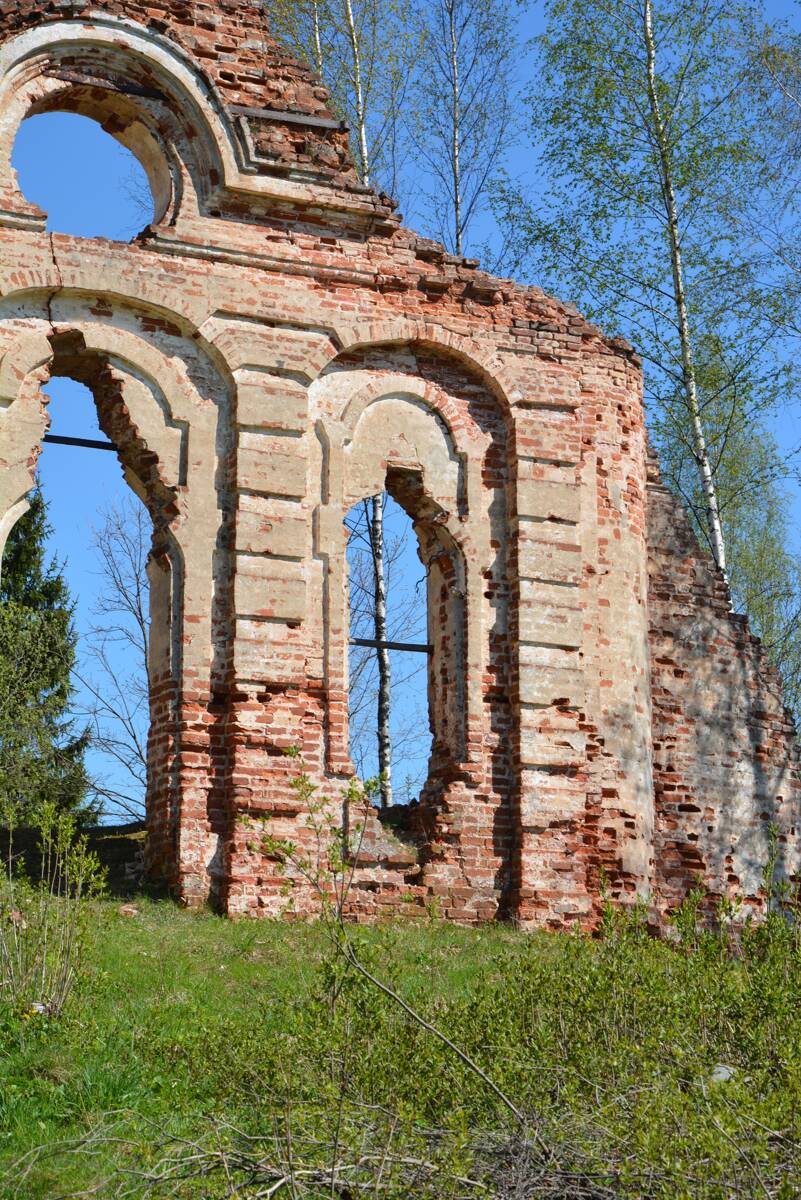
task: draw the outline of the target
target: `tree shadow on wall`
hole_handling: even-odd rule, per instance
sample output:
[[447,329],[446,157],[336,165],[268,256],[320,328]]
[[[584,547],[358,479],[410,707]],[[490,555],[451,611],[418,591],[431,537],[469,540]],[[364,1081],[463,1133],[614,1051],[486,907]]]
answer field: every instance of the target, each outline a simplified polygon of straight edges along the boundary
[[682,710],[685,725],[693,730],[684,754],[692,761],[699,814],[696,819],[698,845],[704,861],[707,884],[724,894],[758,897],[771,852],[771,827],[777,831],[775,868],[778,879],[791,879],[793,868],[792,804],[798,787],[799,764],[796,739],[782,728],[789,719],[783,707],[779,679],[767,662],[760,642],[750,634],[745,617],[730,613],[723,616],[700,616],[691,622],[681,638],[686,654]]

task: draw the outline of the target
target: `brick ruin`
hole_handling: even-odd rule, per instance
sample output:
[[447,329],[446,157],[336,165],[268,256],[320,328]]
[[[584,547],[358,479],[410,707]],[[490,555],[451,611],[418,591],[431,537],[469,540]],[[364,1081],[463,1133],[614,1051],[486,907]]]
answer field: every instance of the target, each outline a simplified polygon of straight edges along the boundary
[[[41,387],[51,376],[68,375],[89,385],[128,480],[153,519],[149,866],[188,905],[211,900],[229,914],[277,914],[286,910],[283,879],[253,829],[305,842],[308,816],[291,783],[298,766],[283,751],[294,744],[337,822],[349,779],[347,570],[343,518],[354,503],[386,487],[413,519],[428,580],[432,751],[427,781],[416,803],[370,821],[356,862],[352,906],[358,917],[412,911],[434,900],[442,915],[468,923],[504,917],[529,925],[593,924],[604,888],[622,902],[646,897],[658,916],[700,879],[711,897],[739,894],[758,907],[770,825],[778,830],[781,871],[799,870],[799,767],[792,726],[759,644],[730,606],[726,587],[648,455],[637,354],[540,290],[495,278],[403,227],[390,201],[360,184],[324,88],[271,39],[257,0],[1,0],[0,22],[0,546],[25,507],[49,415]],[[155,220],[131,245],[48,234],[44,215],[21,194],[9,157],[23,119],[57,109],[91,116],[141,160],[154,192]],[[298,879],[293,910],[312,911],[313,898]]]

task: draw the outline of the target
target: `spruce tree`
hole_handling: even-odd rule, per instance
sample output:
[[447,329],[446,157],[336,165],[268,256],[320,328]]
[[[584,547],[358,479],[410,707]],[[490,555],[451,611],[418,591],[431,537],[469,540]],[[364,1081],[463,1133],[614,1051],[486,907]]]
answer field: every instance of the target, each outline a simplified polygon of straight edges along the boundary
[[72,693],[71,676],[76,654],[73,608],[66,583],[58,566],[46,559],[46,540],[50,532],[45,499],[38,486],[32,494],[30,509],[10,533],[4,553],[0,578],[0,821],[24,822],[42,802],[52,801],[64,809],[81,809],[87,788],[84,760],[89,735],[77,731],[69,710]]

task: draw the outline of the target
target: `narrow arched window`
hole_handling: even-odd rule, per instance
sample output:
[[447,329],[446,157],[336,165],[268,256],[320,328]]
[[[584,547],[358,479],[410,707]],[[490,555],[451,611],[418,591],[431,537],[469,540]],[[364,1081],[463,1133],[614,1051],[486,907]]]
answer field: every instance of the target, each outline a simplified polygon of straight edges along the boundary
[[417,799],[427,776],[431,742],[428,713],[428,676],[426,578],[412,521],[398,503],[385,492],[357,503],[347,516],[350,619],[349,723],[351,756],[362,779],[380,777],[379,794],[383,808]]
[[[464,755],[464,575],[461,554],[440,521],[437,506],[426,496],[420,472],[389,468],[384,493],[358,502],[347,516],[350,626],[349,679],[350,753],[361,778],[379,777],[381,807],[429,799]],[[375,531],[378,511],[381,532]]]
[[153,538],[152,522],[145,506],[126,483],[114,447],[99,426],[94,396],[86,385],[68,376],[54,377],[46,387],[50,425],[38,464],[38,482],[47,505],[48,549],[60,563],[75,605],[73,618],[77,637],[72,700],[73,719],[90,734],[86,762],[89,786],[87,800],[108,820],[137,820],[144,817],[148,785],[148,750],[150,719],[150,596],[148,566]]

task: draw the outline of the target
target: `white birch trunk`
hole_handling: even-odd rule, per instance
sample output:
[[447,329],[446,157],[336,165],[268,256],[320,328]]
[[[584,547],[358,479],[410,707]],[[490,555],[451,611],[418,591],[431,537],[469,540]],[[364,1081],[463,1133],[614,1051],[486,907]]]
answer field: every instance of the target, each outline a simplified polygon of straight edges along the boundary
[[[378,760],[380,776],[380,797],[382,809],[393,803],[392,782],[392,753],[390,729],[391,705],[391,668],[389,652],[383,645],[376,649],[379,674],[379,684],[377,710],[377,730]],[[374,618],[375,640],[384,644],[388,639],[384,542],[384,492],[372,498],[372,510],[370,518],[370,538],[372,553],[374,577]]]
[[[392,753],[390,727],[391,709],[391,667],[389,651],[380,645],[376,650],[379,679],[377,710],[377,741],[381,808],[389,807],[393,803],[392,782]],[[375,641],[387,642],[386,575],[383,522],[384,512],[384,492],[372,498],[372,510],[368,519],[374,571],[374,617]],[[354,95],[363,182],[369,185],[371,166],[367,134],[367,119],[362,77],[361,53],[351,0],[344,0],[344,13],[352,57]]]
[[312,17],[313,15],[313,32],[315,63],[318,77],[322,79],[323,73],[323,61],[319,6],[317,0],[313,0]]
[[694,452],[701,479],[715,562],[726,577],[726,552],[715,481],[705,437],[698,400],[696,375],[686,299],[677,209],[668,141],[661,111],[656,83],[656,56],[652,19],[652,0],[644,0],[644,34],[647,58],[648,96],[659,156],[659,165],[663,195],[666,211],[674,290],[674,298],[681,346],[683,382],[692,435]]
[[460,77],[458,51],[458,40],[456,35],[455,14],[456,0],[446,0],[449,23],[451,74],[452,129],[451,148],[451,161],[454,213],[455,253],[462,256],[463,250],[462,206],[460,153],[461,149],[461,108]]
[[[377,740],[381,807],[388,807],[393,803],[392,784],[392,754],[390,728],[391,704],[391,668],[389,650],[379,646],[376,650],[379,679],[377,710]],[[372,508],[368,518],[374,577],[374,625],[376,642],[387,642],[386,572],[383,523],[384,509],[384,493],[372,497]],[[362,182],[369,185],[371,172],[370,154],[367,133],[367,112],[363,86],[361,49],[351,0],[343,0],[343,10],[348,38],[351,50],[352,72]]]
[[354,94],[357,122],[357,131],[362,169],[361,174],[363,183],[369,186],[371,167],[366,125],[366,108],[363,89],[361,51],[358,34],[355,23],[351,0],[344,0],[344,13],[349,42],[351,48]]

